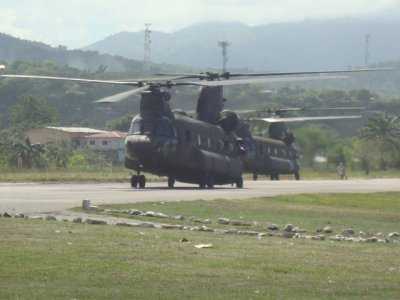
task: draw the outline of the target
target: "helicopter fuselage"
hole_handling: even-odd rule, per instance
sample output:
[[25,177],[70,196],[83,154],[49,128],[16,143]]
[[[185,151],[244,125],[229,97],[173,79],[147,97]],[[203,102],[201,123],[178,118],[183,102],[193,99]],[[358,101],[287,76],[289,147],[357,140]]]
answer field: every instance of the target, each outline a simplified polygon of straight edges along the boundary
[[243,183],[242,178],[243,172],[266,175],[293,174],[298,173],[297,152],[293,147],[289,147],[282,141],[258,137],[252,138],[245,143],[233,133],[228,133],[219,126],[192,118],[180,112],[176,112],[171,116],[145,117],[139,115],[133,119],[129,134],[126,140],[126,160],[125,164],[127,168],[139,172],[146,172],[161,176],[166,176],[174,180],[206,186],[229,184],[235,184],[240,187]]

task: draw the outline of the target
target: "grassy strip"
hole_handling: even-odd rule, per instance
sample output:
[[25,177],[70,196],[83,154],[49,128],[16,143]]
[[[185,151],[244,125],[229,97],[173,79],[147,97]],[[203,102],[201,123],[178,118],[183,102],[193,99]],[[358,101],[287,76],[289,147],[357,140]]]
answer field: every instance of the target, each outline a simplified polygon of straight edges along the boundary
[[[224,236],[202,233],[152,230],[38,221],[0,219],[0,258],[0,299],[278,299],[356,299],[397,298],[400,294],[400,249],[398,245],[375,245],[323,242],[269,238],[261,240],[248,237]],[[212,243],[215,248],[199,250],[192,246],[198,243]],[[191,242],[185,244],[179,241],[184,237]]]
[[[400,244],[362,244],[341,242],[298,240],[275,238],[264,238],[260,240],[253,237],[222,235],[198,232],[131,228],[0,218],[0,299],[278,299],[398,299],[400,295]],[[337,231],[347,227],[374,232],[380,231],[385,232],[399,230],[400,212],[400,192],[364,195],[308,195],[242,200],[226,200],[167,203],[142,203],[134,205],[112,205],[105,208],[152,210],[172,215],[178,214],[215,219],[222,216],[232,219],[241,219],[263,222],[270,221],[278,224],[293,223],[309,230],[329,224]],[[199,250],[193,247],[199,243],[212,243],[214,248]],[[189,243],[181,243],[182,238],[186,238]]]
[[[46,171],[40,170],[24,170],[4,171],[0,172],[0,182],[10,182],[14,183],[21,182],[124,182],[128,183],[130,179],[131,174],[128,169],[119,168],[117,169],[108,169],[84,171],[66,170],[50,170]],[[150,182],[163,180],[156,176],[145,174],[148,181]]]
[[[196,201],[190,202],[144,203],[101,206],[100,209],[136,209],[144,211],[154,211],[173,216],[180,215],[202,219],[212,219],[214,224],[221,217],[237,220],[258,221],[257,229],[265,230],[267,224],[274,223],[281,226],[290,223],[305,229],[311,232],[328,225],[334,228],[338,233],[347,228],[352,228],[357,231],[361,231],[373,233],[389,233],[395,231],[400,231],[400,193],[375,193],[373,194],[349,194],[282,196],[270,198],[263,198],[243,200],[236,200]],[[156,220],[163,223],[163,219],[144,217],[138,217],[142,220],[149,221]],[[194,225],[187,217],[183,222],[173,221],[181,224]],[[128,215],[114,213],[114,216],[125,217]]]

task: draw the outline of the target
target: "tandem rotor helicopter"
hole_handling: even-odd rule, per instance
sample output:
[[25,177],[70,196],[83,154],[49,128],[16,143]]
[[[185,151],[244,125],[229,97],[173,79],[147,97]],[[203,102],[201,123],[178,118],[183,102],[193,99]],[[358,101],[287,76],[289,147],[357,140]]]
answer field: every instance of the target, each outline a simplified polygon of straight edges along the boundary
[[[224,110],[223,88],[227,86],[262,83],[339,79],[346,78],[345,73],[380,71],[389,69],[360,69],[352,70],[248,74],[218,73],[183,74],[161,74],[157,76],[170,76],[163,79],[148,79],[134,81],[104,80],[41,76],[0,74],[0,78],[58,80],[82,83],[102,84],[132,87],[134,89],[95,101],[99,103],[116,103],[137,94],[141,95],[140,112],[132,121],[126,141],[125,167],[137,173],[131,177],[131,186],[135,188],[146,188],[146,179],[142,172],[168,177],[168,187],[173,189],[176,181],[195,184],[202,188],[212,188],[216,185],[235,184],[237,188],[243,188],[243,172],[253,173],[254,180],[259,175],[268,175],[273,180],[279,180],[279,176],[292,174],[298,180],[300,179],[299,154],[294,145],[294,136],[285,128],[284,123],[314,120],[331,120],[360,118],[360,116],[339,116],[304,118],[279,118],[277,115],[271,118],[254,118],[253,120],[270,123],[270,138],[253,136],[248,122],[241,118],[237,112]],[[195,118],[181,110],[172,110],[169,103],[171,99],[170,89],[188,86],[201,87]]]

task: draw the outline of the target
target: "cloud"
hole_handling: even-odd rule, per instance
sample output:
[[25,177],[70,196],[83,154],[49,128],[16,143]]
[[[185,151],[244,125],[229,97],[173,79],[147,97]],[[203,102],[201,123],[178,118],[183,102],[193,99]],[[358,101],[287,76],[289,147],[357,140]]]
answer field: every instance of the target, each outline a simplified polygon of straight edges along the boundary
[[319,0],[223,0],[120,0],[72,0],[64,1],[42,0],[2,0],[0,12],[0,31],[50,43],[54,45],[63,44],[73,47],[80,47],[122,30],[136,31],[142,29],[144,23],[151,22],[155,30],[172,31],[198,22],[213,21],[238,21],[252,25],[299,20],[371,15],[383,11],[399,10],[400,4],[399,0]]

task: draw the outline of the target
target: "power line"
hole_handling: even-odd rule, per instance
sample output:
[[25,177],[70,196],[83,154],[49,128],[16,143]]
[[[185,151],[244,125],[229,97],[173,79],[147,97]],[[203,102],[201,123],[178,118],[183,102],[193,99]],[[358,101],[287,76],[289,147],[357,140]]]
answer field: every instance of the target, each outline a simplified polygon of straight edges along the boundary
[[228,47],[232,44],[227,41],[219,41],[218,44],[222,49],[223,68],[222,66],[223,73],[227,72],[227,64],[229,59],[228,54]]
[[152,24],[151,23],[147,23],[145,24],[144,39],[144,63],[146,67],[148,67],[151,61],[151,43],[152,45],[151,34],[152,33],[151,28],[150,30]]
[[365,37],[365,66],[368,66],[370,62],[370,45],[371,35],[369,34],[368,33]]

